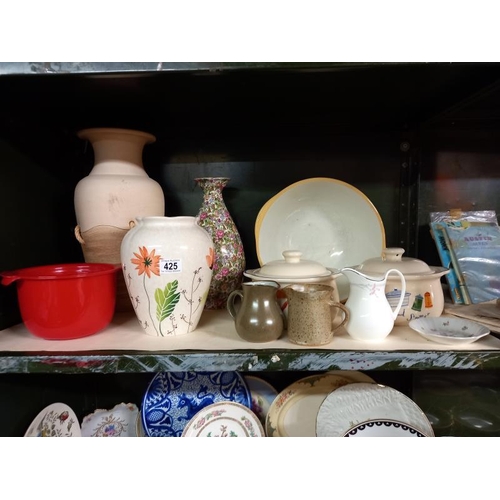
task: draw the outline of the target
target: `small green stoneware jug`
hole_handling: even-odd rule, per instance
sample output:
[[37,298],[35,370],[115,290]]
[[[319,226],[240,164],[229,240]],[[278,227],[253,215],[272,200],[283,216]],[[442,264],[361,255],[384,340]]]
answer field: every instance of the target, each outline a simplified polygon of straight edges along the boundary
[[284,330],[285,321],[283,313],[278,303],[277,295],[277,291],[280,287],[279,283],[272,281],[255,281],[253,282],[247,282],[242,284],[242,289],[235,290],[228,296],[227,303],[227,310],[235,322],[236,331],[241,338],[247,341],[256,343],[269,342],[278,339],[282,334]]

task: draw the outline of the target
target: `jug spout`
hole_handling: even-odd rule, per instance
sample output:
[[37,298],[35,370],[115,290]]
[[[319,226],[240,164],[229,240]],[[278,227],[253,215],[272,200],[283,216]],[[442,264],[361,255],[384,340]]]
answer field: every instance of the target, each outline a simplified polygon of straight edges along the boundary
[[369,282],[374,282],[384,281],[384,277],[366,275],[358,270],[353,268],[346,267],[341,269],[340,272],[345,275],[351,284],[361,284]]

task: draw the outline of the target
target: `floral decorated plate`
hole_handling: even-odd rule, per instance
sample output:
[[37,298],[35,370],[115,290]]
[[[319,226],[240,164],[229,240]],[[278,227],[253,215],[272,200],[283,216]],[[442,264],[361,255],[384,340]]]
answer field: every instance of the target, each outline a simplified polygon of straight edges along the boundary
[[57,402],[50,405],[43,409],[35,418],[30,425],[24,436],[25,437],[81,437],[81,429],[77,418],[73,410],[66,404]]
[[354,382],[350,379],[336,374],[326,373],[317,375],[312,375],[299,380],[285,388],[274,400],[267,415],[265,429],[268,437],[316,437],[316,419],[318,410],[326,396],[340,387]]
[[262,425],[265,425],[265,420],[270,407],[274,400],[278,395],[278,391],[268,382],[259,377],[247,375],[245,375],[244,378],[249,388],[251,395],[251,409],[258,417]]
[[486,327],[474,321],[455,317],[448,317],[443,316],[439,317],[430,317],[420,318],[412,320],[408,323],[409,327],[418,333],[424,338],[437,343],[450,345],[457,344],[466,344],[474,342],[487,335],[490,334],[490,330]]
[[394,420],[414,428],[423,434],[430,437],[434,436],[433,428],[425,414],[415,402],[402,393],[390,387],[378,384],[359,382],[361,383],[352,383],[339,388],[328,395],[321,404],[317,413],[316,430],[318,437],[342,437],[355,425],[371,420]]
[[357,424],[346,432],[343,437],[428,437],[417,429],[405,423],[392,420],[376,420],[376,419]]
[[376,383],[375,380],[368,375],[362,372],[353,370],[333,370],[326,373],[338,375],[349,379],[353,382],[359,382]]
[[137,437],[136,423],[139,411],[137,406],[132,403],[120,403],[110,410],[102,409],[97,409],[91,414],[84,417],[81,426],[82,437]]
[[226,372],[162,372],[155,375],[145,393],[141,411],[143,428],[147,437],[180,437],[186,425],[200,410],[213,403],[230,401],[239,403],[249,408],[251,407],[251,395],[247,385],[242,375],[235,371]]
[[220,402],[209,405],[198,412],[188,423],[184,429],[181,437],[265,437],[265,433],[262,425],[258,417],[247,407],[238,403],[232,402]]

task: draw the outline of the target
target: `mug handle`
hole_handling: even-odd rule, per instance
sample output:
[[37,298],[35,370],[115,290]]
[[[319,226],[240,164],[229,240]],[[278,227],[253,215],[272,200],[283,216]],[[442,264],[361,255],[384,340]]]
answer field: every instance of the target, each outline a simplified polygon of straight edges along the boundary
[[334,327],[333,325],[334,317],[332,317],[332,331],[335,331],[346,323],[349,319],[350,315],[349,311],[346,306],[339,302],[330,301],[329,304],[332,307],[337,307],[341,309],[344,313],[344,318],[340,324]]
[[237,311],[235,307],[235,300],[239,297],[242,301],[243,299],[243,291],[238,289],[230,293],[228,297],[226,306],[227,310],[233,319],[236,319]]

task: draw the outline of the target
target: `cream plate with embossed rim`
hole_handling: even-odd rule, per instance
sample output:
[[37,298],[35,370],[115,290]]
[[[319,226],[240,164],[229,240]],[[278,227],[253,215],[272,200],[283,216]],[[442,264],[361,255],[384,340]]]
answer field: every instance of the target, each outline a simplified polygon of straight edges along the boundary
[[[333,178],[320,177],[306,179],[290,185],[282,190],[264,204],[258,214],[255,223],[255,233],[257,256],[261,266],[280,259],[284,250],[296,250],[302,252],[302,257],[321,264],[329,269],[339,269],[360,264],[370,258],[380,257],[385,244],[385,229],[379,213],[367,196],[355,187],[345,182]],[[347,297],[349,286],[347,280],[342,276],[337,279],[340,297],[343,301]]]
[[326,396],[340,387],[354,382],[346,377],[329,373],[324,373],[303,378],[285,388],[276,398],[270,408],[266,420],[266,433],[268,437],[316,437],[316,419],[318,410]]
[[208,405],[197,413],[188,423],[184,429],[181,437],[265,437],[265,433],[263,427],[258,418],[249,408],[241,404],[233,402],[219,402]]
[[402,393],[390,387],[378,384],[360,382],[344,386],[330,393],[323,401],[317,413],[316,432],[318,437],[343,437],[354,425],[370,420],[382,419],[393,420],[409,425],[429,437],[434,437],[433,429],[425,414],[415,402]]

